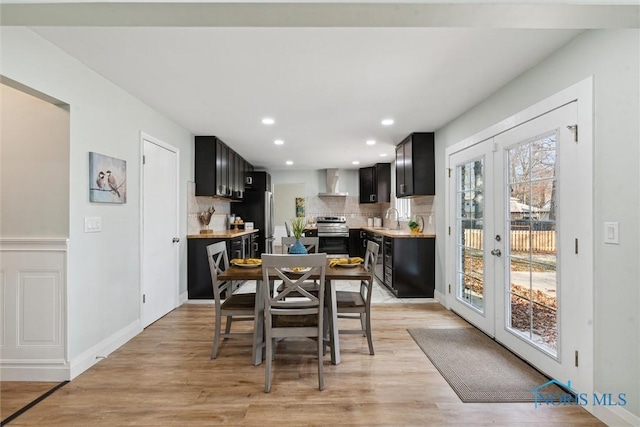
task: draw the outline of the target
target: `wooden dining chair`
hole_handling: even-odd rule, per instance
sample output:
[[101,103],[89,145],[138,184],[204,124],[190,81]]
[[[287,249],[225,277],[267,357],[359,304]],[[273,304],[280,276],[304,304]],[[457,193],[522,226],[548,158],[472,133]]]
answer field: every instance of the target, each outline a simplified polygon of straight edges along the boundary
[[[267,283],[275,277],[283,282],[282,290],[275,289],[273,293],[265,292],[264,310],[265,322],[264,321],[266,350],[265,359],[265,392],[270,392],[272,364],[275,354],[276,340],[280,338],[293,337],[308,337],[317,340],[318,374],[319,391],[324,389],[323,365],[324,345],[324,289],[327,261],[326,254],[289,255],[282,254],[278,255],[262,254],[263,283]],[[303,286],[311,275],[318,275],[319,289],[318,294],[308,292]],[[295,273],[286,270],[292,269],[309,268],[307,272]]]
[[[319,246],[319,237],[300,237],[300,243],[306,248],[308,253],[317,253]],[[290,248],[294,245],[297,240],[295,237],[282,237],[281,242],[282,254],[288,254]],[[318,292],[317,280],[311,280],[313,281],[308,281],[303,285],[307,291]],[[281,291],[281,284],[279,291]]]
[[[233,294],[233,281],[219,281],[217,277],[219,273],[229,268],[229,261],[225,242],[219,242],[207,246],[207,255],[210,268],[215,304],[215,331],[211,359],[215,359],[217,356],[221,335],[223,339],[245,335],[253,337],[253,332],[241,333],[231,333],[231,326],[233,321],[254,321],[255,303],[256,293],[249,293]],[[222,317],[226,317],[225,334],[221,334],[222,325],[221,323]],[[226,298],[222,301],[221,294],[226,291]]]
[[371,320],[371,306],[372,292],[374,280],[374,270],[377,260],[380,245],[372,241],[368,241],[365,253],[363,267],[370,273],[368,278],[361,281],[359,291],[336,291],[337,312],[338,318],[360,320],[360,329],[338,329],[339,334],[361,334],[367,338],[370,355],[374,355],[374,351],[372,339]]

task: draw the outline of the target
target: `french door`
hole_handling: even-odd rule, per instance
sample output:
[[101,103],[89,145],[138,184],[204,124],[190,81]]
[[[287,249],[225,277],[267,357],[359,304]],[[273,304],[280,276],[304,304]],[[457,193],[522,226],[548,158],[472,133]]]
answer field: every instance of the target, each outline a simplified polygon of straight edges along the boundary
[[579,350],[591,343],[588,326],[592,308],[581,305],[585,289],[579,278],[584,271],[589,271],[588,257],[579,257],[578,238],[590,239],[591,197],[581,197],[591,192],[591,176],[580,168],[581,148],[577,141],[577,102],[571,102],[450,155],[449,214],[450,234],[449,251],[452,261],[449,274],[451,290],[448,302],[451,309],[548,375],[563,382],[570,380],[574,386],[580,386],[582,376],[587,384],[590,372],[581,372],[578,361]]

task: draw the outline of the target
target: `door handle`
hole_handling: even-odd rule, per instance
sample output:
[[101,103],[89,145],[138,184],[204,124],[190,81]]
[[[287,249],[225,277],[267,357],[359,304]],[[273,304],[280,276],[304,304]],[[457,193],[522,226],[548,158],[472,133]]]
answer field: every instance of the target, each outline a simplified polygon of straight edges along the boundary
[[499,257],[501,257],[501,253],[500,249],[495,249],[490,252],[492,256],[493,255]]
[[177,243],[181,240],[177,237],[174,237],[172,240],[173,243]]

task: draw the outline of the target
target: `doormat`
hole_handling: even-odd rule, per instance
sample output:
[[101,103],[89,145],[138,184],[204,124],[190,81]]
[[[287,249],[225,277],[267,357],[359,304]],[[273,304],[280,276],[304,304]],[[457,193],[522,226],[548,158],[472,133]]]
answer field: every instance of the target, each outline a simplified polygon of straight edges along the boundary
[[539,393],[550,394],[564,394],[563,390],[538,371],[477,329],[473,328],[460,328],[456,329],[408,329],[409,333],[463,402],[534,402]]

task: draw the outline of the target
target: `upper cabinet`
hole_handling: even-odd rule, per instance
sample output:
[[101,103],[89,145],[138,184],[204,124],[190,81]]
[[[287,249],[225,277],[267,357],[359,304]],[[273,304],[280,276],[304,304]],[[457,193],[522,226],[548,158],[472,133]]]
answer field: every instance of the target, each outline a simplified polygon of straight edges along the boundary
[[373,166],[359,169],[359,201],[361,204],[368,203],[373,203],[390,202],[391,173],[390,163],[379,163]]
[[435,195],[435,173],[434,150],[434,133],[412,133],[396,147],[396,197],[401,197],[421,195]]
[[215,196],[239,200],[244,197],[246,172],[252,168],[244,159],[215,136],[195,136],[195,170],[196,196]]

